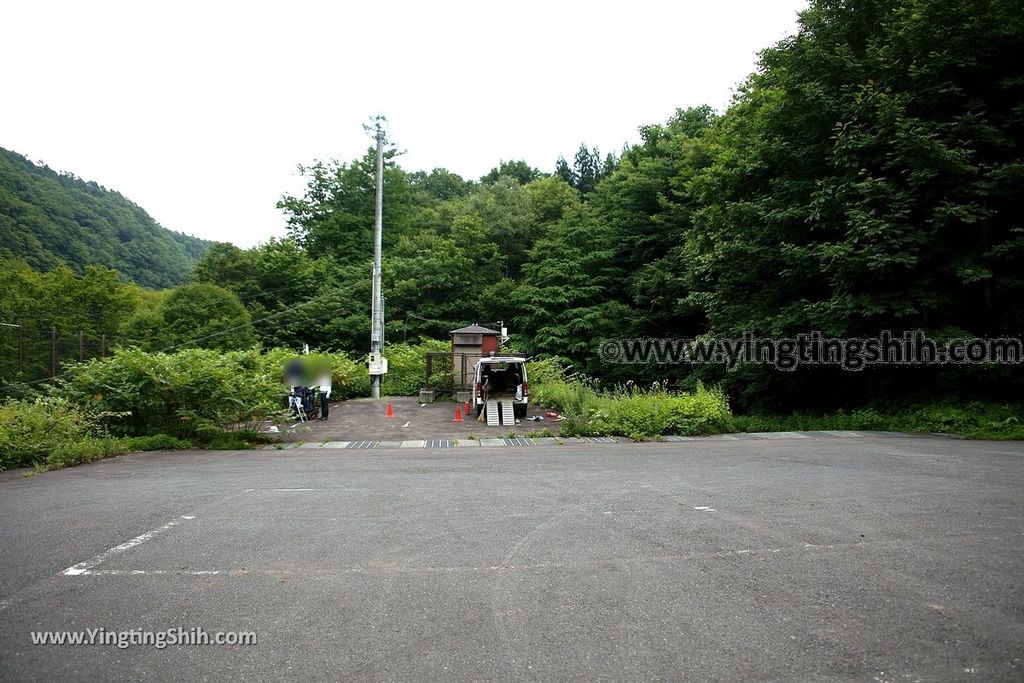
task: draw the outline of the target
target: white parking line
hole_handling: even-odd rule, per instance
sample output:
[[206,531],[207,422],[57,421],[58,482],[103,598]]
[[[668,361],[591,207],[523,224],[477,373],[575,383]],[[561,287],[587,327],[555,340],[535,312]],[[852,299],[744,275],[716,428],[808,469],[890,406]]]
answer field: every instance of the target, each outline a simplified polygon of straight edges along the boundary
[[205,576],[227,574],[242,574],[247,573],[247,570],[119,570],[115,569],[111,570],[94,569],[87,572],[88,576],[147,576],[152,575],[159,576],[163,575],[184,576]]
[[176,526],[183,521],[194,519],[194,516],[188,516],[184,515],[156,529],[152,530],[107,550],[100,554],[66,569],[61,574],[71,576],[87,575],[91,573],[94,568],[114,556],[135,547]]

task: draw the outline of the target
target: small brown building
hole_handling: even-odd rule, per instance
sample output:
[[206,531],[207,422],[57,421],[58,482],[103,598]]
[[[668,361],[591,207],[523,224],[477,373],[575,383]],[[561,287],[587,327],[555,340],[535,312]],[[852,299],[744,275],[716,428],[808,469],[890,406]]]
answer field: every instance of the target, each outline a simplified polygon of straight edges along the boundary
[[452,360],[453,383],[456,388],[466,388],[473,378],[473,369],[478,360],[492,352],[497,353],[500,347],[500,332],[474,324],[469,326],[450,331]]

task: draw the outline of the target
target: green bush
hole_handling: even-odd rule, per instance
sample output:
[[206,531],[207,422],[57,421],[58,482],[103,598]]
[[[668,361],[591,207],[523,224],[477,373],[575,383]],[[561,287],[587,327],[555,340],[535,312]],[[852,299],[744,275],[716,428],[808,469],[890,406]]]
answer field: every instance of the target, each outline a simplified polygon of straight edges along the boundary
[[1017,404],[1004,404],[973,402],[965,405],[933,404],[896,413],[882,412],[869,408],[825,414],[795,413],[782,415],[757,414],[734,417],[734,426],[739,431],[756,432],[779,431],[820,431],[843,430],[921,432],[952,434],[985,439],[1024,439],[1024,406]]
[[527,362],[527,375],[532,391],[534,387],[542,387],[549,384],[565,380],[569,375],[564,365],[557,358],[544,358],[542,359],[531,360]]
[[[78,404],[127,414],[123,419],[109,421],[110,429],[120,434],[139,435],[165,433],[188,438],[203,436],[203,431],[238,431],[240,424],[243,431],[257,430],[264,420],[286,406],[285,363],[297,354],[288,349],[252,350],[225,352],[203,349],[189,349],[171,353],[150,353],[135,349],[117,350],[112,357],[92,360],[69,368],[59,393]],[[332,397],[347,398],[353,385],[366,375],[365,369],[341,354],[312,354],[308,358],[329,361],[333,371]]]
[[123,440],[129,445],[131,451],[175,450],[192,448],[193,444],[187,440],[176,438],[166,434],[158,434],[149,436],[135,437],[127,437]]
[[91,437],[82,440],[57,446],[45,459],[43,469],[51,470],[91,462],[105,458],[128,453],[132,450],[124,439],[120,439],[113,437]]
[[[236,443],[255,439],[264,420],[275,416],[286,406],[285,363],[297,355],[289,349],[251,350],[225,352],[206,349],[187,349],[171,353],[150,353],[135,349],[117,350],[112,357],[96,359],[69,367],[59,392],[61,396],[90,410],[120,413],[122,417],[108,420],[109,430],[119,435],[141,435],[163,433],[212,442],[221,438]],[[425,369],[425,352],[447,349],[448,343],[435,341],[416,345],[395,344],[386,348],[390,369],[381,389],[387,395],[415,395],[423,384]],[[369,395],[370,386],[366,365],[340,353],[315,353],[305,357],[310,364],[329,363],[332,369],[332,398],[336,400]]]
[[692,393],[670,392],[662,384],[655,384],[649,389],[642,389],[628,384],[607,392],[601,392],[583,380],[555,379],[544,383],[531,391],[533,399],[542,405],[558,410],[563,416],[560,433],[567,436],[624,435],[636,441],[668,434],[693,435],[732,431],[732,418],[725,395],[717,388],[708,389],[701,385]]
[[345,400],[351,398],[369,396],[370,384],[367,367],[365,363],[358,362],[340,353],[334,354],[317,354],[322,358],[330,362],[332,367],[332,389],[331,396],[332,400]]
[[655,384],[649,389],[640,389],[633,386],[621,387],[613,391],[599,394],[590,406],[584,426],[586,435],[623,435],[636,440],[669,434],[688,435],[719,433],[731,430],[731,415],[725,395],[719,389],[708,389],[700,385],[693,393],[669,392],[663,385]]
[[10,401],[0,406],[0,469],[33,465],[47,469],[53,469],[91,461],[133,451],[190,448],[190,442],[162,434],[152,436],[120,439],[103,434],[101,419],[118,416],[88,411],[62,398],[49,397],[28,401]]
[[132,452],[141,451],[184,449],[192,447],[190,442],[163,434],[149,436],[117,438],[113,437],[88,437],[79,441],[58,446],[46,457],[42,468],[48,470],[63,468]]
[[[451,347],[448,341],[431,341],[414,345],[408,344],[396,344],[385,347],[384,354],[389,363],[388,373],[383,379],[381,389],[382,395],[393,396],[416,396],[425,383],[426,352],[449,351]],[[367,376],[367,392],[363,396],[369,396],[369,379],[364,365],[363,374]]]
[[95,418],[65,400],[57,398],[40,398],[33,400],[14,400],[0,405],[0,469],[24,466],[43,461],[53,451],[63,445],[81,440],[97,432],[98,426]]
[[202,349],[189,349],[171,353],[148,353],[135,349],[119,350],[111,357],[92,360],[69,368],[59,393],[74,402],[100,410],[126,413],[125,418],[110,421],[110,428],[122,434],[137,435],[164,433],[185,437],[195,436],[198,419],[214,419],[227,422],[243,419],[280,408],[284,401],[285,389],[282,381],[284,358],[277,352],[264,354],[256,350],[228,352]]

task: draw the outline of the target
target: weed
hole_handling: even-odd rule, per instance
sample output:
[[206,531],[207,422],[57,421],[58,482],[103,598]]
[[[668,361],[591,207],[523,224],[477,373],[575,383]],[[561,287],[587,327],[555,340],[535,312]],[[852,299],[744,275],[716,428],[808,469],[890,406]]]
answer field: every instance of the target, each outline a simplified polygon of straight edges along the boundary
[[538,388],[534,395],[540,403],[558,409],[563,416],[559,432],[566,436],[588,436],[621,435],[638,441],[664,434],[694,435],[726,432],[731,430],[731,415],[726,397],[721,390],[700,385],[693,393],[670,392],[664,384],[656,383],[646,389],[628,383],[607,391],[600,391],[591,383],[583,379],[563,379],[549,382]]
[[786,431],[826,431],[847,430],[921,432],[953,434],[980,439],[1024,439],[1024,426],[1020,423],[1024,413],[1024,405],[973,402],[958,406],[940,403],[927,405],[898,413],[886,413],[867,408],[847,412],[841,411],[828,414],[794,413],[783,415],[757,414],[733,417],[734,430],[753,432]]

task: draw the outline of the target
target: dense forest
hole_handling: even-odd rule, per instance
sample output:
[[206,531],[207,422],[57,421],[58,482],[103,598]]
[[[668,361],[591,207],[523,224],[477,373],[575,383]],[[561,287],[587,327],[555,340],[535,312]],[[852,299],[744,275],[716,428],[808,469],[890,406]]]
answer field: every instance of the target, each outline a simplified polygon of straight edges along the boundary
[[40,270],[48,270],[63,264],[80,273],[88,265],[104,265],[116,269],[125,277],[145,287],[156,288],[170,287],[184,282],[195,262],[210,247],[210,242],[165,229],[158,224],[141,208],[120,194],[66,173],[59,173],[45,166],[38,166],[20,154],[0,148],[0,258],[17,258]]
[[[600,363],[599,340],[618,337],[791,336],[812,331],[838,337],[873,336],[883,331],[923,330],[934,338],[1020,336],[1024,313],[1024,194],[1024,76],[1020,61],[1024,16],[1013,0],[816,0],[801,16],[799,33],[767,49],[725,113],[693,106],[640,128],[641,142],[609,155],[582,144],[572,160],[557,159],[548,173],[520,161],[504,161],[477,181],[444,170],[408,171],[394,145],[386,158],[384,207],[384,274],[386,337],[390,342],[445,338],[449,329],[468,323],[507,323],[516,349],[536,357],[552,357],[604,383],[658,381],[686,389],[700,382],[722,384],[736,407],[769,410],[875,405],[889,409],[920,399],[998,398],[1020,393],[1020,366],[875,367],[852,373],[833,367],[802,367],[791,373],[761,365],[729,371],[718,365],[611,365]],[[304,168],[306,192],[280,199],[290,235],[247,250],[217,243],[196,264],[191,287],[142,299],[118,326],[126,342],[153,350],[186,343],[236,348],[253,343],[362,352],[368,347],[375,157],[370,149],[361,159],[316,161]]]
[[[920,393],[936,395],[1009,391],[1020,372],[1003,367],[870,369],[857,373],[818,367],[787,373],[753,365],[728,374],[722,367],[607,366],[597,359],[597,340],[608,337],[671,337],[759,335],[788,336],[813,330],[840,337],[877,335],[882,330],[923,330],[935,337],[1020,335],[1024,314],[1024,229],[1021,225],[1024,179],[1024,81],[1019,60],[1024,18],[1016,1],[820,0],[803,13],[798,34],[762,52],[759,65],[721,116],[704,106],[678,111],[665,122],[641,127],[642,142],[611,158],[585,148],[547,176],[520,162],[504,163],[474,184],[443,170],[408,173],[392,157],[385,189],[385,280],[390,337],[441,336],[456,323],[505,320],[526,353],[562,356],[576,368],[607,380],[722,381],[739,403],[779,406],[840,404]],[[305,196],[283,198],[298,259],[295,283],[331,283],[259,298],[271,285],[250,275],[285,247],[276,243],[248,252],[214,249],[196,272],[248,297],[257,314],[322,294],[323,324],[308,324],[299,336],[360,349],[367,337],[367,272],[372,226],[372,157],[349,163],[321,162],[306,169],[309,181]],[[294,332],[276,325],[262,334],[290,343]]]

